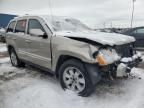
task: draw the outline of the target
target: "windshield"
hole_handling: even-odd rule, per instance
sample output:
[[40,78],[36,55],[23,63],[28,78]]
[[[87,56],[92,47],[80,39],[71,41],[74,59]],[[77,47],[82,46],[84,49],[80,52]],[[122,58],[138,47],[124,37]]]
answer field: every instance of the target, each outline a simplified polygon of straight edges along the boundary
[[52,22],[50,19],[46,18],[46,19],[51,25],[54,31],[86,31],[93,30],[85,25],[86,24],[81,23],[81,21],[71,18],[56,17],[55,16],[52,20]]

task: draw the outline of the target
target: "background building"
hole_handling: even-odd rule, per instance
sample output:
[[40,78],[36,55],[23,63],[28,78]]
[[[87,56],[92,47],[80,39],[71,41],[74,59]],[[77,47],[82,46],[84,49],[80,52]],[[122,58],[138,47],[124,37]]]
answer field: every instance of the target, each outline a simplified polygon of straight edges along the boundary
[[0,27],[1,27],[5,28],[9,22],[9,21],[15,17],[16,17],[16,15],[4,14],[0,13]]

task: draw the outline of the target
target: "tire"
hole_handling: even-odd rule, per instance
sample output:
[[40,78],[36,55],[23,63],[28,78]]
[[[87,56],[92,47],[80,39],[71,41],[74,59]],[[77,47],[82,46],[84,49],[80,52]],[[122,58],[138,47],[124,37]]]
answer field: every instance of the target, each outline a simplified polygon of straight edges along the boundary
[[[73,91],[80,96],[84,97],[88,97],[93,91],[94,90],[94,86],[93,86],[90,78],[82,62],[78,60],[74,59],[71,59],[63,63],[59,70],[59,75],[60,83],[62,87],[64,90],[68,89]],[[73,69],[73,73],[72,71]]]
[[19,67],[24,67],[25,65],[25,63],[21,61],[20,60],[17,55],[14,49],[12,47],[10,50],[10,58],[12,66]]

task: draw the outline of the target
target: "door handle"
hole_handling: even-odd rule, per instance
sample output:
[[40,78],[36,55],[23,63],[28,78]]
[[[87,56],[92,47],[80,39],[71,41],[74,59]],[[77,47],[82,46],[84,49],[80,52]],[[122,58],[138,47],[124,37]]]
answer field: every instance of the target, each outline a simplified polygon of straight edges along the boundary
[[29,40],[25,40],[26,43],[31,43],[33,42]]

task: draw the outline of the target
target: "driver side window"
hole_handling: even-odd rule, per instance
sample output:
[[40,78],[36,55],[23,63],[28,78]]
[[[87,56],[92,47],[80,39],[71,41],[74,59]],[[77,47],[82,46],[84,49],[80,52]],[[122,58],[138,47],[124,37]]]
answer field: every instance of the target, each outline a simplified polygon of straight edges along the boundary
[[137,33],[140,34],[144,34],[144,28],[140,28],[142,29],[137,29]]
[[144,28],[139,28],[135,30],[131,33],[136,34],[144,34]]
[[135,30],[131,33],[133,34],[137,34],[137,30]]
[[38,20],[34,19],[30,19],[28,25],[28,34],[30,34],[30,29],[41,29],[45,34],[45,30],[44,29]]

